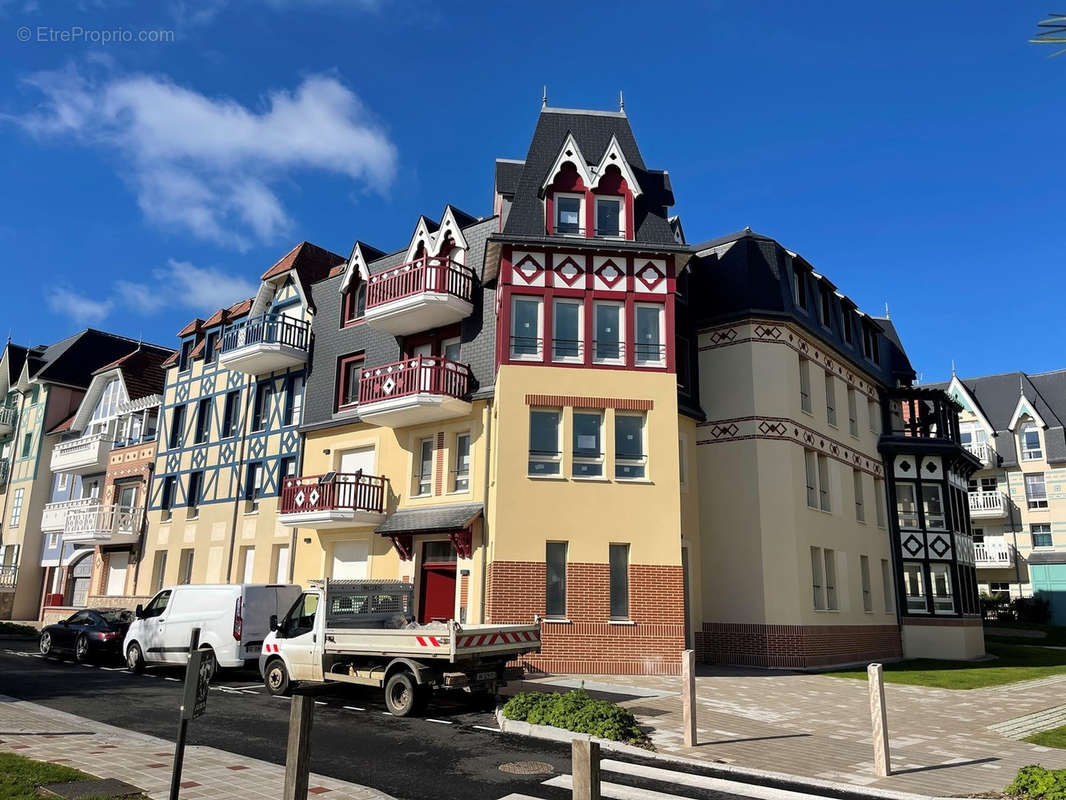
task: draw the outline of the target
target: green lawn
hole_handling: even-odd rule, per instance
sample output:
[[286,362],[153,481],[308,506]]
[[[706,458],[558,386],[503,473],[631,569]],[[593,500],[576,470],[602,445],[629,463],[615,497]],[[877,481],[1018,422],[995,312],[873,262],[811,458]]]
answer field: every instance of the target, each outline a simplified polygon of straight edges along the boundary
[[[986,640],[1009,643],[1022,644],[1060,646],[1066,646],[1066,627],[1025,623],[986,623],[984,629]],[[1014,634],[1017,629],[1040,631],[1046,634],[1044,638],[1021,637]]]
[[1038,745],[1057,748],[1066,749],[1066,726],[1039,732],[1026,737],[1024,741]]
[[[37,761],[9,753],[0,753],[0,800],[40,800],[35,788],[41,785],[91,779],[93,777],[77,770],[60,765]],[[90,798],[86,800],[109,800],[109,798]]]
[[[989,642],[986,647],[988,653],[998,658],[977,662],[919,659],[884,665],[885,682],[950,689],[969,689],[1000,685],[1066,673],[1066,652],[1039,647]],[[826,673],[833,676],[866,680],[866,670],[849,670]]]

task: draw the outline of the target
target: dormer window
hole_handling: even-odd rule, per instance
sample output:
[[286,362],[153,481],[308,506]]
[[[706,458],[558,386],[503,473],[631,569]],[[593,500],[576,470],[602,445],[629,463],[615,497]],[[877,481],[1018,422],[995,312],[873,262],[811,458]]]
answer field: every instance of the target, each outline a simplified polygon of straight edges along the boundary
[[622,236],[624,232],[622,227],[623,217],[623,199],[619,197],[597,197],[595,201],[596,205],[596,236],[605,237],[615,237]]
[[555,233],[567,235],[580,235],[582,231],[581,221],[582,215],[583,198],[581,195],[557,194],[554,199],[555,207]]
[[190,339],[182,342],[179,360],[179,372],[182,372],[190,368],[190,355],[195,343]]
[[350,325],[363,317],[365,313],[366,299],[366,284],[362,280],[354,290],[350,288],[344,293],[342,305],[342,326]]
[[1022,447],[1022,460],[1028,461],[1033,460],[1038,460],[1042,458],[1042,450],[1040,440],[1039,430],[1035,422],[1029,421],[1022,426],[1020,436]]

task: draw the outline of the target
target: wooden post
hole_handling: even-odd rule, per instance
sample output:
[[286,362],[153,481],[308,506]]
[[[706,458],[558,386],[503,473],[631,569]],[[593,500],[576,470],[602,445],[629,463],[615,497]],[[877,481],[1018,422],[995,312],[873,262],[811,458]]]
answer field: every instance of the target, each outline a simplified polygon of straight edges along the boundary
[[684,650],[682,656],[682,681],[683,729],[684,747],[695,747],[697,743],[696,695],[695,676],[695,650]]
[[884,692],[883,669],[882,665],[878,663],[873,663],[868,666],[868,677],[873,746],[874,752],[874,774],[879,777],[887,777],[891,772],[888,726]]
[[573,739],[572,744],[572,800],[601,800],[600,787],[600,744],[587,739]]
[[314,698],[304,694],[294,694],[292,697],[283,794],[283,800],[306,800],[308,793],[310,758],[310,738],[314,708]]

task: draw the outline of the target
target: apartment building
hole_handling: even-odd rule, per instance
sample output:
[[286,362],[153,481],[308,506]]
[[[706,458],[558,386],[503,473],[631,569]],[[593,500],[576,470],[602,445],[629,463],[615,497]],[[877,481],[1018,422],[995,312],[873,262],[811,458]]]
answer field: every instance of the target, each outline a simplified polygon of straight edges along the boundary
[[173,355],[172,350],[143,344],[135,350],[96,371],[75,413],[47,433],[55,439],[50,464],[52,476],[51,499],[42,512],[41,529],[44,535],[41,557],[45,586],[40,619],[46,622],[67,618],[78,607],[132,606],[146,524],[145,510],[154,465],[159,412],[165,378],[162,363]]
[[[0,547],[0,619],[38,619],[43,597],[44,536],[41,525],[45,506],[52,498],[51,459],[60,436],[53,435],[78,411],[95,371],[139,349],[142,343],[112,334],[89,329],[50,345],[27,347],[8,342],[0,359]],[[73,547],[69,549],[66,557],[73,557]]]
[[256,296],[192,321],[178,333],[179,349],[163,364],[166,374],[161,406],[142,567],[136,576],[136,597],[147,598],[165,584],[288,581],[291,568],[292,532],[279,523],[277,504],[283,477],[298,474],[302,443],[298,428],[303,415],[304,384],[310,347],[310,327],[317,310],[309,288],[345,258],[303,241],[263,274]]
[[1036,374],[1017,372],[963,379],[954,374],[950,382],[940,385],[961,407],[961,435],[966,447],[981,461],[981,467],[970,479],[968,488],[980,592],[1010,597],[1029,596],[1035,591],[1060,592],[1058,573],[1066,561],[1066,399],[1066,370]]

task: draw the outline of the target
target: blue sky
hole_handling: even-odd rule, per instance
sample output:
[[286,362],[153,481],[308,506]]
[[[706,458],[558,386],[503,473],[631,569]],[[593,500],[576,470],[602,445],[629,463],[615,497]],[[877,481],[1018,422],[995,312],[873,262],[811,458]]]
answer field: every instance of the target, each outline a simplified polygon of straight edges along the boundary
[[[919,3],[433,3],[422,0],[289,0],[251,1],[0,0],[0,157],[7,191],[0,193],[0,241],[4,254],[0,332],[27,344],[50,341],[88,325],[171,345],[180,326],[248,293],[260,273],[303,238],[346,255],[357,237],[388,251],[405,245],[419,213],[436,216],[447,201],[475,214],[490,214],[494,157],[524,157],[546,83],[553,106],[615,109],[620,88],[648,166],[669,169],[689,241],[711,238],[749,225],[801,253],[869,312],[889,307],[915,365],[926,381],[947,379],[954,358],[962,375],[1064,368],[1062,273],[1066,187],[1054,171],[1065,126],[1066,60],[1027,42],[1048,9],[1043,2]],[[50,41],[77,25],[86,31],[174,31],[170,43]],[[30,42],[18,41],[20,25],[30,28]]]

